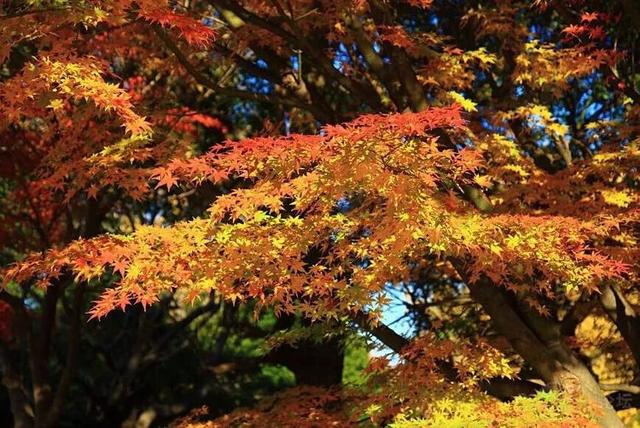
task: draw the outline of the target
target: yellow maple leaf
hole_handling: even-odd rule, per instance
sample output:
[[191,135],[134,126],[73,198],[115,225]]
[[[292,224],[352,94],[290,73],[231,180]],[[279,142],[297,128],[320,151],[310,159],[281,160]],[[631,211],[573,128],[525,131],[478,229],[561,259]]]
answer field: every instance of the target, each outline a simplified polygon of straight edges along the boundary
[[50,101],[50,102],[47,106],[47,108],[49,108],[55,111],[62,109],[64,106],[64,101],[61,99],[54,99]]
[[467,99],[460,94],[454,91],[448,91],[448,95],[466,111],[473,112],[477,111],[477,104],[472,101]]
[[600,192],[606,204],[617,206],[623,208],[628,207],[631,203],[635,201],[636,197],[625,190],[621,191],[613,190],[604,190]]

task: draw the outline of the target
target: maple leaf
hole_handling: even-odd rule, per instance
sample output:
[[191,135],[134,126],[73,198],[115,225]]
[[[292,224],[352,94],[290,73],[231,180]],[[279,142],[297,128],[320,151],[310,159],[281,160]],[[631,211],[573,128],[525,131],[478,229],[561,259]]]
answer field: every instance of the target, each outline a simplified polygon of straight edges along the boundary
[[136,117],[135,119],[125,122],[123,125],[128,133],[129,133],[133,136],[147,135],[150,134],[152,129],[150,123],[143,117]]
[[457,103],[466,111],[470,112],[474,112],[477,111],[477,107],[476,109],[477,104],[472,101],[465,98],[460,94],[452,91],[448,93],[451,98]]
[[632,202],[636,201],[636,197],[628,191],[604,190],[600,192],[605,202],[608,204],[623,208],[629,206]]
[[599,26],[597,26],[589,29],[588,34],[589,32],[589,37],[590,39],[599,40],[603,39],[606,37],[606,33],[603,27]]
[[210,176],[213,182],[221,182],[226,180],[229,178],[229,174],[225,171],[217,169],[213,169],[210,173]]
[[578,38],[583,35],[589,32],[589,27],[583,25],[579,25],[573,24],[562,29],[562,33]]
[[48,105],[47,107],[55,111],[61,110],[64,106],[64,101],[60,99],[53,99]]
[[420,8],[425,9],[429,8],[432,4],[434,0],[405,0],[407,3],[415,7],[419,7]]
[[127,259],[121,257],[121,258],[116,259],[112,264],[115,272],[119,273],[122,278],[125,275],[126,269],[129,263]]
[[[305,319],[347,323],[346,319],[363,310],[381,313],[390,298],[388,290],[402,284],[417,306],[438,310],[414,311],[436,332],[426,331],[384,374],[388,382],[365,395],[375,414],[382,413],[377,423],[443,425],[464,416],[481,425],[500,426],[509,424],[505,414],[527,414],[514,425],[589,425],[589,411],[551,391],[522,404],[520,396],[508,403],[489,401],[477,388],[484,375],[511,377],[510,362],[475,338],[490,330],[501,336],[527,338],[509,330],[509,322],[488,324],[528,306],[545,316],[540,321],[559,318],[575,303],[576,295],[593,293],[613,279],[635,302],[637,226],[638,115],[628,67],[614,67],[629,47],[629,31],[602,12],[584,12],[584,1],[564,4],[570,16],[581,16],[579,23],[562,29],[563,43],[547,36],[557,31],[557,14],[537,14],[521,2],[478,2],[472,9],[465,2],[445,2],[447,12],[462,19],[444,19],[441,13],[413,17],[407,7],[431,8],[432,0],[393,2],[287,2],[286,11],[277,2],[234,1],[234,13],[217,13],[207,22],[188,15],[187,10],[214,13],[215,5],[128,0],[98,7],[91,2],[65,2],[65,13],[24,9],[27,15],[2,17],[0,59],[20,50],[25,43],[38,56],[23,66],[13,60],[8,74],[0,83],[0,170],[7,189],[1,189],[0,239],[16,257],[50,244],[54,249],[28,256],[1,272],[7,288],[48,287],[69,271],[79,282],[111,283],[91,309],[91,319],[138,302],[145,309],[167,293],[189,300],[213,291],[215,298]],[[140,225],[122,212],[132,210],[135,219],[152,203],[130,204],[149,195],[149,182],[171,190],[176,185],[233,180],[216,188],[214,201],[202,217],[183,195],[161,197],[172,218],[182,220],[163,227]],[[221,119],[193,110],[195,104],[224,118],[236,104],[228,95],[248,101],[240,105],[274,124],[285,113],[284,128],[314,133],[278,137],[279,126],[268,127],[269,135],[217,142],[220,133],[229,132]],[[597,108],[578,133],[571,112],[558,113],[556,100],[583,99],[585,87],[596,86],[607,100],[606,121]],[[554,386],[560,376],[547,370],[558,366],[555,354],[534,353],[512,340],[503,346]],[[208,52],[169,51],[146,26],[162,27],[186,44]],[[257,426],[290,426],[297,396],[284,406],[268,406],[268,422]],[[97,226],[115,233],[68,242],[93,227],[83,216],[97,213],[109,220]],[[496,312],[491,304],[473,300],[504,286],[496,297],[509,297]],[[281,75],[291,75],[292,49],[301,81],[296,87],[282,87]],[[484,312],[470,322],[465,321],[465,332],[455,330],[469,308],[482,305]],[[472,193],[487,189],[494,207],[476,207]],[[301,426],[311,418],[329,416],[307,400]],[[469,51],[455,45],[460,32],[473,30]],[[233,118],[233,136],[256,133]],[[264,92],[241,80],[254,70]],[[314,392],[327,403],[346,392]],[[349,425],[352,421],[313,420],[318,426]],[[547,416],[544,404],[562,409],[563,416]],[[451,297],[465,297],[461,309],[448,306]],[[210,103],[210,90],[232,83]],[[618,34],[615,50],[605,41],[607,34]],[[448,376],[441,372],[443,361],[458,371]],[[215,30],[205,22],[225,28],[218,45]],[[549,0],[535,0],[540,8],[554,7]],[[518,90],[496,91],[508,81]],[[546,340],[531,326],[524,326],[540,341]],[[150,112],[146,119],[135,112],[141,107]],[[563,361],[577,361],[568,349]],[[531,39],[532,27],[544,40]]]
[[162,8],[157,8],[150,10],[141,10],[139,13],[144,19],[164,27],[168,27],[177,29],[181,36],[191,45],[201,48],[205,48],[209,46],[215,38],[216,34],[215,30],[199,21],[188,16],[179,14]]
[[599,18],[600,14],[596,12],[586,12],[581,15],[581,21],[584,22],[591,22],[599,20]]
[[165,186],[169,190],[179,182],[173,175],[171,171],[166,169],[162,169],[157,172],[151,177],[159,181],[158,182],[155,187],[158,188]]
[[457,155],[457,161],[460,167],[464,171],[474,171],[481,167],[484,163],[484,159],[479,151],[468,148],[463,148]]
[[98,194],[99,190],[97,186],[90,186],[87,190],[87,195],[89,199],[96,199]]

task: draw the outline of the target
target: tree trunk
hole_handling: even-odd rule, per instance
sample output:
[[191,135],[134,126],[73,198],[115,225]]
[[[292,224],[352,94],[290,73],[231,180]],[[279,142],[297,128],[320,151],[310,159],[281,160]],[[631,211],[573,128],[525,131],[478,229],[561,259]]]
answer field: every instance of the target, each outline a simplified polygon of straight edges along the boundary
[[[283,365],[290,369],[295,375],[297,384],[317,386],[328,386],[339,385],[342,381],[344,354],[343,346],[337,337],[319,342],[312,340],[302,340],[294,345],[284,344],[271,351],[263,361]],[[295,316],[283,316],[277,320],[276,330],[292,328],[295,321]],[[308,322],[303,319],[303,323]]]
[[294,373],[297,385],[328,386],[339,385],[342,380],[344,353],[339,340],[333,339],[325,342],[319,343],[311,341],[305,342],[298,344],[294,347],[290,345],[282,345],[272,352],[265,360],[271,362],[284,365]]
[[588,369],[564,343],[560,334],[560,328],[553,321],[540,317],[520,313],[507,298],[504,292],[485,277],[481,277],[476,283],[469,285],[473,298],[480,303],[491,318],[496,329],[509,340],[511,345],[540,375],[551,388],[573,394],[578,394],[597,407],[597,421],[603,427],[612,428],[624,426],[606,397],[600,389],[599,384]]
[[11,412],[13,416],[13,428],[32,428],[34,425],[32,410],[25,393],[25,386],[21,378],[20,373],[16,365],[15,359],[11,351],[3,344],[0,346],[2,353],[2,382],[7,389],[9,397]]

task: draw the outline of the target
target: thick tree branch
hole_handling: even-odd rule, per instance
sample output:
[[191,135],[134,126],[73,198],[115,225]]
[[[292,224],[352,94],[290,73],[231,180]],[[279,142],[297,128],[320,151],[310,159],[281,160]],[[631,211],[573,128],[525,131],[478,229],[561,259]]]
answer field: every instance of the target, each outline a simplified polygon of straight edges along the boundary
[[598,302],[590,296],[583,294],[578,301],[576,301],[562,319],[560,328],[562,336],[575,336],[575,330],[580,323],[590,314]]
[[[499,378],[491,378],[480,383],[480,388],[489,394],[501,400],[509,400],[518,395],[532,395],[545,388],[544,385],[526,380]],[[401,353],[404,348],[409,345],[410,341],[397,333],[392,329],[386,325],[380,322],[373,324],[364,312],[360,312],[352,316],[352,320],[361,328],[365,331],[371,334],[396,353]],[[439,369],[446,378],[452,381],[456,381],[458,374],[454,366],[448,362],[442,361],[439,365]]]
[[[547,325],[538,318],[535,328],[538,334],[534,332],[514,309],[501,291],[486,278],[482,277],[476,282],[468,285],[474,298],[480,303],[490,316],[497,330],[505,336],[513,347],[542,377],[546,384],[556,389],[575,391],[579,391],[585,398],[596,403],[601,409],[602,413],[599,419],[600,423],[603,427],[619,427],[623,426],[611,405],[601,391],[599,386],[588,369],[572,353],[560,339],[546,343],[542,340],[552,338],[555,332],[550,320]],[[463,268],[458,271],[465,272]]]
[[632,306],[627,300],[618,286],[609,284],[605,284],[601,287],[600,302],[603,308],[610,318],[615,324],[631,350],[639,368],[640,366],[640,319]]
[[32,380],[32,384],[36,418],[36,425],[39,427],[45,420],[50,409],[53,393],[49,377],[49,358],[51,347],[52,336],[55,328],[55,322],[58,300],[66,278],[64,277],[58,279],[46,289],[42,310],[39,320],[29,330],[29,362]]
[[627,384],[600,384],[600,388],[604,391],[619,391],[628,392],[634,394],[640,394],[640,386]]
[[394,330],[382,323],[373,324],[365,312],[359,312],[351,318],[361,328],[371,334],[396,353],[401,353],[404,348],[409,345],[409,340],[398,334]]
[[404,110],[406,103],[403,99],[401,92],[401,84],[394,73],[385,65],[383,59],[374,51],[373,43],[369,40],[362,27],[359,17],[350,17],[346,20],[350,27],[355,38],[358,49],[369,67],[383,84],[393,102],[398,110]]

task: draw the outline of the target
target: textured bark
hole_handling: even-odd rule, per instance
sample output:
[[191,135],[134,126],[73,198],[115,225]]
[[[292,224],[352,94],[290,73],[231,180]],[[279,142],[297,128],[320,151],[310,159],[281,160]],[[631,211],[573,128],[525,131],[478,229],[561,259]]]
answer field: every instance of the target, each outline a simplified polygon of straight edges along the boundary
[[514,349],[537,371],[548,386],[554,389],[579,394],[599,408],[598,422],[603,427],[620,427],[624,426],[606,397],[601,390],[599,384],[588,369],[563,342],[559,333],[560,329],[552,321],[542,318],[532,319],[519,313],[502,291],[483,276],[479,281],[470,285],[471,295],[480,303],[491,318],[496,330],[507,338]]

